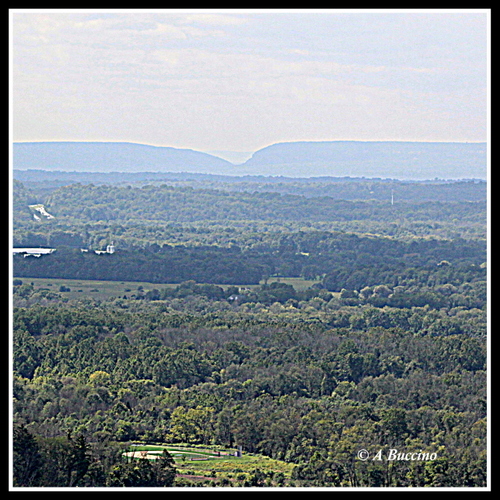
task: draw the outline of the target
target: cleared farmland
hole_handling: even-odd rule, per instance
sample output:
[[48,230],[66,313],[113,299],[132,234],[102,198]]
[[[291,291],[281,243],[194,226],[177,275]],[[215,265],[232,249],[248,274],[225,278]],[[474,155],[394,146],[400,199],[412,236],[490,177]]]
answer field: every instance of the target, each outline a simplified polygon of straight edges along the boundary
[[[86,296],[94,298],[98,300],[106,300],[115,297],[119,297],[126,296],[130,298],[140,292],[145,293],[154,289],[160,290],[166,288],[176,288],[179,284],[162,284],[145,282],[88,280],[44,278],[18,278],[14,277],[14,280],[21,280],[23,284],[32,284],[36,290],[48,290],[53,292],[60,293],[65,297],[72,299],[82,298]],[[279,282],[293,285],[296,290],[303,290],[308,288],[318,282],[313,280],[306,280],[301,278],[289,277],[270,277],[266,283]],[[225,289],[232,285],[217,285]],[[259,285],[249,285],[244,288],[254,288]]]

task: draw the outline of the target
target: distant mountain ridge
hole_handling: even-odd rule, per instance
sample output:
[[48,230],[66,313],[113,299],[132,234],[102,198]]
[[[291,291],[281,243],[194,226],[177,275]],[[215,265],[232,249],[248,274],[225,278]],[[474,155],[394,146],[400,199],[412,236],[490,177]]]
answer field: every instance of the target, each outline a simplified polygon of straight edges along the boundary
[[84,172],[130,172],[181,171],[205,173],[221,172],[227,174],[232,172],[235,168],[233,164],[216,156],[194,150],[169,147],[161,147],[123,142],[25,142],[13,144],[13,160],[14,168],[22,170],[33,169]]
[[345,177],[389,178],[406,180],[443,179],[487,179],[487,143],[345,141],[301,142],[275,143],[257,151],[244,164],[236,165],[214,155],[193,150],[115,142],[41,142],[13,143],[13,167],[18,170],[38,170],[74,172],[178,172],[226,175],[254,175],[300,177],[336,176]]
[[383,177],[402,179],[432,179],[436,177],[448,179],[469,178],[486,179],[487,158],[486,143],[419,142],[339,141],[325,141],[323,142],[299,142],[277,143],[257,151],[244,165],[246,170],[251,170],[257,174],[272,168],[276,174],[302,177],[311,172],[319,176]]

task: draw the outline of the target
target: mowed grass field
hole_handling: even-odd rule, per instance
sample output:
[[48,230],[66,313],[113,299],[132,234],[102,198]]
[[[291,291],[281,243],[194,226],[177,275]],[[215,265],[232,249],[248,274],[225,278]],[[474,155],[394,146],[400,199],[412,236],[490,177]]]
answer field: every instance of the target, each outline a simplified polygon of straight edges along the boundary
[[[234,456],[234,450],[223,449],[216,446],[212,447],[178,444],[180,445],[134,445],[129,448],[128,457],[133,452],[136,459],[153,459],[165,449],[169,452],[174,459],[178,476],[199,480],[203,478],[218,479],[226,478],[231,481],[238,480],[242,481],[246,479],[257,470],[269,475],[281,474],[285,480],[289,480],[293,469],[295,465],[256,454],[250,454],[243,452],[241,456]],[[144,453],[141,458],[141,452]]]
[[210,449],[205,447],[201,448],[195,448],[191,446],[163,445],[133,445],[125,455],[132,456],[136,458],[143,458],[154,459],[166,449],[169,452],[176,462],[194,461],[199,460],[221,460],[223,461],[241,459],[233,454],[235,450],[220,450]]
[[[37,289],[44,289],[59,293],[64,297],[72,299],[82,298],[86,296],[92,297],[99,300],[104,300],[115,297],[121,297],[126,296],[130,298],[140,292],[145,293],[154,289],[161,290],[165,288],[176,288],[179,284],[163,284],[144,282],[114,281],[88,280],[66,279],[40,278],[13,278],[21,280],[23,284],[32,284]],[[293,286],[297,290],[303,290],[308,288],[318,282],[316,281],[293,277],[272,277],[267,280],[267,283],[278,282],[289,284]],[[254,288],[259,285],[247,285],[243,288]],[[60,291],[62,286],[70,291]],[[225,289],[230,285],[218,285]]]
[[[115,297],[121,297],[125,295],[129,297],[138,293],[140,288],[144,294],[149,290],[167,288],[174,288],[178,285],[172,284],[156,284],[144,282],[111,281],[91,280],[64,279],[42,278],[13,278],[19,279],[25,284],[32,284],[37,289],[44,289],[59,293],[64,297],[75,299],[81,298],[85,296],[89,296],[100,300],[104,300]],[[61,285],[70,291],[60,291]]]

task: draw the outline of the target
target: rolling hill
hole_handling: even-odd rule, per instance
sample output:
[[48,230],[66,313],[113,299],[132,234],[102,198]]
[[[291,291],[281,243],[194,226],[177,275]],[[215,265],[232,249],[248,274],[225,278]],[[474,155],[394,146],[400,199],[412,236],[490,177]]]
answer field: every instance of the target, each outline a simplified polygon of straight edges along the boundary
[[180,172],[225,175],[253,175],[303,177],[316,177],[321,176],[387,178],[404,180],[445,179],[487,179],[487,143],[402,142],[327,141],[323,142],[295,142],[274,144],[256,151],[245,163],[238,165],[210,154],[192,150],[127,143],[83,142],[56,142],[14,143],[13,162],[14,169],[77,172]]
[[349,141],[329,141],[327,142],[295,142],[274,144],[258,151],[243,165],[244,173],[262,174],[271,171],[276,175],[285,175],[297,177],[318,176],[339,176],[392,178],[409,180],[442,178],[447,179],[470,178],[486,179],[486,143],[406,142],[371,142]]
[[13,149],[13,160],[14,168],[21,170],[35,169],[51,171],[98,172],[155,172],[162,171],[210,173],[218,172],[226,174],[234,173],[234,165],[226,160],[201,152],[188,149],[179,149],[171,147],[159,147],[132,143],[110,142],[28,142],[24,143],[15,143]]

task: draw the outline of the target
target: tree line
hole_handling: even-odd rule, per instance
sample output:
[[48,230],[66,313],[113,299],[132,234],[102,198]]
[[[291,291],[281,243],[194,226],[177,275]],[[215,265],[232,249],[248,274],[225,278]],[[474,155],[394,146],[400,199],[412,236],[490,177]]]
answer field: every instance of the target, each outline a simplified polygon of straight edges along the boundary
[[311,231],[280,235],[256,241],[248,248],[232,245],[227,247],[215,245],[192,246],[164,244],[118,251],[111,255],[99,255],[68,247],[60,247],[55,253],[37,258],[14,256],[14,275],[21,277],[38,277],[132,281],[147,281],[155,283],[180,283],[191,279],[201,283],[238,284],[257,284],[268,276],[302,277],[308,279],[320,277],[328,290],[339,291],[343,288],[360,290],[364,286],[405,283],[414,273],[421,280],[442,282],[460,282],[464,274],[472,274],[478,279],[485,279],[486,246],[483,241],[423,239],[414,239],[408,242],[387,238],[340,233]]
[[290,221],[357,220],[367,219],[386,220],[402,216],[411,220],[434,220],[448,218],[473,218],[478,221],[485,210],[485,202],[414,202],[391,205],[390,201],[353,201],[322,196],[308,198],[301,195],[270,192],[237,192],[214,189],[147,185],[140,187],[127,187],[83,185],[64,186],[53,192],[45,201],[48,210],[56,217],[87,221],[99,220],[108,221],[130,221],[139,220],[189,222],[199,220],[282,220]]
[[167,487],[173,485],[176,471],[173,458],[166,450],[153,461],[128,459],[124,457],[125,446],[115,445],[90,445],[83,434],[73,438],[70,432],[65,436],[49,438],[34,434],[23,424],[15,426],[13,433],[13,485],[17,487],[154,487]]
[[227,191],[268,192],[277,192],[285,194],[296,194],[312,197],[328,196],[336,199],[353,200],[390,200],[393,194],[397,200],[418,202],[425,201],[486,201],[486,182],[479,180],[463,180],[445,181],[441,180],[419,181],[404,181],[393,179],[342,177],[289,178],[280,176],[229,176],[205,174],[160,172],[115,172],[111,173],[97,172],[76,172],[29,170],[14,170],[14,180],[21,182],[32,191],[46,195],[58,188],[69,184],[120,185],[127,183],[137,188],[145,184],[158,185],[164,184],[179,187],[207,188]]

